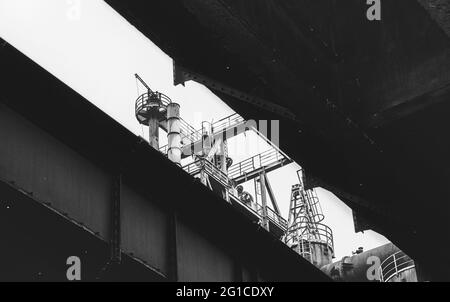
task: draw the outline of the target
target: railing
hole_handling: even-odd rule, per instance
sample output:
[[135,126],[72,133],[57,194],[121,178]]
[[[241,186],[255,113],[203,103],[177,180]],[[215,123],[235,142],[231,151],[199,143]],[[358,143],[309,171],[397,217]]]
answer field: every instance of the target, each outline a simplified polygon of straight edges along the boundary
[[[191,125],[181,118],[180,119],[180,129],[181,141],[185,144],[187,139],[189,141],[186,143],[190,143],[201,140],[201,132],[197,130],[194,129]],[[168,150],[168,145],[165,145],[159,148],[160,153],[161,152],[166,155]]]
[[203,171],[205,171],[208,175],[212,177],[219,182],[225,187],[228,188],[230,187],[230,183],[228,178],[226,174],[215,166],[215,165],[208,161],[204,159],[200,159],[183,167],[184,170],[191,175],[194,176],[198,174]]
[[235,114],[225,118],[213,123],[212,125],[212,129],[214,133],[218,133],[232,127],[236,126],[237,124],[245,122],[245,121],[239,114],[235,113]]
[[[280,226],[284,231],[287,229],[287,225],[288,225],[287,221],[278,214],[271,208],[266,206],[267,211],[267,218],[273,222],[274,223]],[[261,207],[260,211],[261,211],[260,215],[263,216],[263,210],[262,206],[259,207]]]
[[309,206],[311,213],[310,212],[311,217],[314,222],[319,223],[323,221],[325,217],[323,214],[321,206],[319,202],[319,199],[314,188],[309,190],[306,190],[306,195],[308,199]]
[[[215,179],[219,182],[226,188],[231,188],[230,181],[226,174],[210,162],[204,159],[200,159],[183,167],[184,170],[192,176],[198,175],[203,171]],[[279,226],[284,230],[286,230],[288,225],[287,221],[278,214],[272,209],[270,207],[266,207],[267,218],[275,224]],[[252,210],[255,211],[258,216],[263,217],[264,213],[262,205],[255,203],[253,203],[250,205],[244,203],[243,204]],[[240,198],[234,197],[238,200]]]
[[[273,223],[279,227],[285,232],[287,229],[287,225],[288,225],[287,221],[274,211],[274,210],[267,206],[266,208],[267,218]],[[247,203],[246,203],[242,201],[237,197],[233,195],[234,199],[239,201],[239,203],[243,205],[249,209],[262,219],[264,217],[264,213],[263,206],[255,202]]]
[[292,186],[292,192],[291,199],[293,197],[292,204],[297,204],[296,208],[302,216],[307,216],[310,221],[315,223],[319,223],[323,221],[324,217],[318,197],[314,189],[304,191],[302,185],[298,184]]
[[147,115],[150,108],[155,107],[159,107],[160,112],[166,109],[169,104],[172,103],[171,99],[167,96],[161,93],[157,92],[147,92],[138,97],[135,104],[135,113],[136,117],[140,123],[147,123],[148,119]]
[[164,154],[167,155],[168,149],[168,145],[164,145],[164,146],[159,148],[159,151]]
[[288,227],[286,238],[286,244],[293,244],[297,243],[301,240],[306,240],[310,242],[318,242],[324,244],[328,247],[334,252],[334,247],[333,234],[332,230],[326,225],[319,223],[315,223],[310,226],[305,230],[299,222],[295,222],[295,223]]
[[201,136],[201,131],[197,130],[194,128],[184,120],[181,117],[180,119],[180,127],[182,139],[187,138],[191,143],[197,141],[201,140],[202,134]]
[[[245,174],[276,163],[286,159],[286,158],[279,150],[272,149],[230,167],[228,171],[228,176],[213,164],[207,160],[201,159],[191,163],[183,167],[186,172],[193,176],[197,175],[203,171],[215,179],[225,187],[230,189],[231,185],[230,180]],[[213,133],[219,133],[227,130],[246,121],[238,114],[234,114],[212,124]],[[202,131],[195,129],[182,119],[180,119],[181,136],[182,140],[187,138],[192,143],[202,140]],[[267,218],[286,231],[288,224],[286,220],[269,207],[267,207]],[[256,214],[262,217],[264,215],[262,206],[253,202],[254,210],[250,205],[245,205],[257,213]],[[167,154],[168,145],[159,148],[162,153]]]
[[380,277],[382,282],[387,282],[395,276],[407,270],[411,269],[415,267],[414,261],[407,255],[403,251],[398,251],[387,258],[381,263],[380,268]]
[[230,179],[234,179],[244,175],[252,172],[260,168],[265,167],[285,159],[284,155],[283,155],[278,151],[274,149],[271,149],[260,154],[252,157],[241,162],[231,166],[228,171],[228,175]]
[[138,97],[136,101],[135,107],[136,111],[140,110],[149,105],[149,100],[151,101],[160,102],[162,106],[166,107],[171,103],[172,103],[171,99],[167,96],[161,93],[157,92],[149,93],[147,92]]
[[[221,132],[225,132],[246,122],[246,120],[238,114],[236,113],[211,124],[211,128],[214,134],[220,134]],[[201,141],[202,137],[202,130],[196,130],[184,120],[180,119],[181,134],[182,142],[184,138],[189,140],[187,143],[189,144]],[[250,125],[251,129],[267,142],[271,144],[265,137],[260,134],[256,128]],[[274,150],[280,158],[287,158],[278,150]],[[167,146],[164,146],[159,149],[163,153],[167,153]]]

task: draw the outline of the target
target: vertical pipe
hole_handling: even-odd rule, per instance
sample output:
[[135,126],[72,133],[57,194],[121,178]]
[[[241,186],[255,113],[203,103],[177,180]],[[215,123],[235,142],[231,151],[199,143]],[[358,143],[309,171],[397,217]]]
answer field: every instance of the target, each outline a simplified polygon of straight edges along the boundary
[[167,136],[168,140],[168,149],[167,153],[169,160],[181,166],[181,152],[182,154],[181,145],[181,140],[180,117],[180,105],[176,103],[170,103],[167,107],[167,126],[168,132]]
[[151,146],[157,150],[159,150],[159,122],[158,117],[159,113],[157,108],[151,108],[149,114],[149,120],[148,124],[149,130],[149,142]]

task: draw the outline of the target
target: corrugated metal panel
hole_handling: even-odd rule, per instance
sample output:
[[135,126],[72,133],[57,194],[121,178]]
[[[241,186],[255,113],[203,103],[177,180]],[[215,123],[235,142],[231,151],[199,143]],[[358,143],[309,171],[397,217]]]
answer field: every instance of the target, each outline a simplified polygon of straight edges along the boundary
[[139,195],[123,184],[121,196],[121,224],[122,248],[125,253],[131,253],[136,257],[167,276],[168,272],[168,244],[169,232],[168,215],[149,200]]
[[200,282],[227,282],[234,281],[234,263],[231,257],[230,257],[199,234],[191,229],[184,223],[179,221],[177,225],[177,248],[178,270],[178,275],[179,281]]
[[109,223],[109,212],[112,184],[109,176],[84,158],[69,148],[4,106],[0,104],[0,178],[10,182],[14,182],[15,186],[33,195],[35,199],[48,203],[55,209],[63,213],[67,213],[69,217],[84,224],[93,231],[99,233],[101,237],[107,238]]

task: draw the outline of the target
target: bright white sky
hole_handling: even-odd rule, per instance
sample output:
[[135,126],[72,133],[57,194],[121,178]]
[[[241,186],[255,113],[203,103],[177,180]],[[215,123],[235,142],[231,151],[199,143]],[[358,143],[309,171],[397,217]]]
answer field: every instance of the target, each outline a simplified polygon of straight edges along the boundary
[[[230,108],[203,86],[189,81],[185,86],[173,87],[173,73],[172,60],[104,2],[100,0],[0,0],[0,36],[5,40],[71,87],[135,134],[146,137],[146,130],[139,125],[134,116],[134,102],[138,95],[138,90],[134,74],[138,73],[153,89],[164,93],[180,104],[182,117],[197,129],[201,127],[201,120],[216,121],[233,113]],[[354,230],[351,210],[331,193],[319,188],[318,195],[326,218],[325,222],[334,232],[335,250],[337,261],[362,245],[366,250],[389,242],[383,236],[371,231],[355,234]],[[268,174],[283,216],[287,219],[291,186],[298,182],[296,172],[299,167],[296,163]],[[241,136],[229,144],[233,159],[237,162],[257,153],[256,138],[250,135]],[[144,91],[141,86],[140,93]]]

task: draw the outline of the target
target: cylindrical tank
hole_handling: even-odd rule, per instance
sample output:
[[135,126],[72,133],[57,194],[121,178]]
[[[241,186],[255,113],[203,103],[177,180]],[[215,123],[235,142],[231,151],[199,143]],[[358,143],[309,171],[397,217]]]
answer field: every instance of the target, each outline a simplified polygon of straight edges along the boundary
[[301,239],[296,241],[292,244],[287,243],[291,248],[314,265],[319,268],[320,268],[329,264],[333,262],[334,253],[332,245],[329,240],[313,239]]
[[416,271],[415,267],[413,267],[399,273],[395,275],[387,281],[385,282],[418,282],[417,274]]
[[168,143],[168,147],[167,151],[168,159],[177,164],[181,166],[181,156],[182,152],[181,147],[181,140],[180,117],[180,105],[176,103],[171,103],[167,105],[167,127],[168,135],[167,133]]
[[380,269],[380,277],[382,282],[417,282],[417,275],[414,261],[407,255],[403,251],[398,251],[391,255],[381,262]]
[[312,262],[315,266],[319,268],[331,263],[332,263],[333,259],[333,252],[326,242],[316,241],[312,240],[314,241],[310,241],[311,250],[312,254]]
[[[336,262],[322,267],[321,270],[331,277],[333,280],[341,282],[378,282],[382,281],[382,270],[380,270],[382,263],[393,255],[401,251],[392,243],[389,243],[368,251],[342,258],[342,260]],[[412,275],[416,276],[415,269],[404,274],[409,274],[407,281],[414,281],[418,279]],[[398,278],[404,282],[405,278]],[[386,264],[390,263],[388,260]]]

